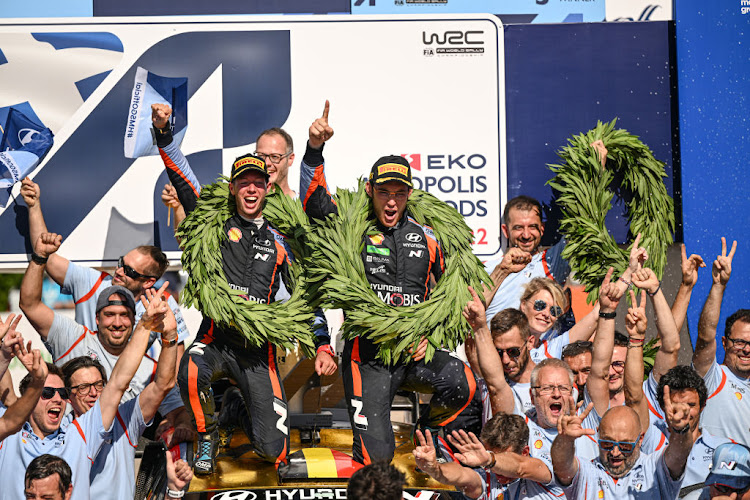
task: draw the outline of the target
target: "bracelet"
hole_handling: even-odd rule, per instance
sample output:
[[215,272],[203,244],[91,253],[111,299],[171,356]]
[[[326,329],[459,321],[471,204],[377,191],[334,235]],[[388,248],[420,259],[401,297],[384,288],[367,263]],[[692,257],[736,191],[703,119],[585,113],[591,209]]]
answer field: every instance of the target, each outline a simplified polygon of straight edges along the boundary
[[487,451],[490,455],[491,459],[490,463],[487,465],[483,467],[487,470],[488,470],[492,469],[496,464],[496,458],[495,453],[491,450],[487,450]]
[[328,354],[332,357],[335,357],[335,353],[333,349],[330,344],[324,344],[326,345],[321,345],[317,348],[316,353],[316,354],[322,351]]
[[170,347],[175,345],[178,343],[178,339],[176,336],[175,338],[170,340],[165,338],[164,336],[161,336],[160,340],[161,340],[162,347]]
[[599,317],[605,319],[614,319],[616,316],[616,312],[614,311],[609,313],[600,311],[599,313]]
[[661,287],[661,283],[660,282],[657,288],[653,293],[648,291],[647,292],[648,295],[652,297],[656,295],[659,291]]
[[32,250],[31,256],[31,260],[37,264],[41,265],[45,265],[48,261],[48,257],[42,257],[38,255],[34,252]]
[[624,283],[629,287],[627,288],[633,288],[633,283],[626,280],[621,277],[618,277],[618,280]]
[[645,338],[638,339],[630,338],[629,339],[629,343],[634,344],[643,344],[645,340]]
[[173,490],[168,487],[167,488],[167,496],[171,498],[180,498],[184,497],[186,491],[182,490]]

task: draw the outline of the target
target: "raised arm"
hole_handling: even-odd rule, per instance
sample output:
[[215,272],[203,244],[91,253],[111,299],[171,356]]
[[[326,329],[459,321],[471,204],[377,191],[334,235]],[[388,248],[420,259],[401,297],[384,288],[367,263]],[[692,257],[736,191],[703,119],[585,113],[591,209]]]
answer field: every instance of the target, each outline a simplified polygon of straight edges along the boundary
[[509,451],[491,454],[484,446],[474,433],[460,430],[451,432],[448,438],[457,451],[456,458],[463,464],[471,468],[484,467],[493,462],[493,454],[495,463],[490,469],[494,473],[506,477],[528,479],[545,485],[552,481],[552,474],[546,463],[540,459]]
[[505,253],[502,260],[493,270],[490,274],[493,284],[492,288],[484,288],[483,295],[486,305],[490,303],[505,279],[512,274],[522,271],[531,261],[532,257],[530,253],[524,251],[516,247],[511,247]]
[[34,409],[41,395],[48,373],[47,364],[43,359],[39,350],[30,350],[30,343],[26,349],[22,343],[15,345],[16,355],[32,375],[31,381],[23,395],[10,406],[0,420],[0,441],[19,431]]
[[20,296],[20,307],[32,325],[40,335],[45,341],[54,320],[54,311],[42,302],[42,293],[44,273],[49,256],[53,255],[59,248],[62,242],[62,236],[52,233],[44,233],[39,236],[34,245],[34,252],[40,260],[32,259],[29,263],[21,285]]
[[678,479],[683,473],[685,469],[688,457],[693,446],[693,432],[690,432],[690,408],[688,403],[678,403],[671,400],[669,386],[664,386],[664,394],[665,416],[670,432],[669,443],[664,453],[664,459],[672,479]]
[[638,415],[642,426],[641,433],[645,433],[649,425],[649,415],[648,404],[643,391],[643,377],[644,373],[643,350],[647,321],[645,310],[646,300],[646,290],[641,291],[640,303],[637,302],[634,291],[630,290],[632,307],[628,309],[626,320],[626,328],[629,338],[624,375],[624,389],[626,405],[634,409]]
[[172,111],[168,105],[162,104],[152,104],[152,122],[158,148],[170,181],[176,190],[178,198],[184,209],[185,214],[189,213],[195,208],[201,187],[186,158],[173,140],[169,122]]
[[169,210],[173,210],[174,217],[173,218],[173,227],[175,232],[186,216],[184,208],[180,202],[175,188],[170,184],[166,184],[162,192],[161,197],[162,202]]
[[582,423],[593,408],[593,402],[589,404],[580,415],[576,415],[576,406],[570,396],[570,401],[567,407],[567,414],[560,417],[558,421],[558,434],[553,442],[551,449],[551,457],[555,477],[562,487],[566,487],[570,485],[578,472],[579,465],[575,455],[575,440],[585,435],[594,435],[596,430],[583,428]]
[[469,287],[472,299],[464,308],[463,314],[474,331],[474,342],[479,366],[488,388],[493,413],[513,413],[515,401],[512,390],[505,379],[502,362],[493,342],[491,333],[486,322],[484,306],[473,288]]
[[596,336],[593,343],[593,347],[591,371],[586,383],[589,394],[596,410],[599,415],[604,415],[609,406],[609,390],[608,385],[609,373],[614,347],[615,322],[614,315],[624,290],[615,283],[610,282],[614,268],[610,268],[602,284],[599,297],[600,309]]
[[432,437],[430,430],[425,430],[426,436],[418,429],[416,433],[419,445],[415,447],[413,453],[417,465],[420,469],[438,482],[456,487],[460,491],[466,496],[470,498],[478,498],[482,493],[482,482],[478,473],[455,462],[438,463]]
[[[125,349],[120,355],[113,369],[108,383],[103,390],[100,399],[100,404],[104,429],[109,429],[117,412],[122,396],[127,389],[141,362],[147,348],[151,330],[158,332],[164,322],[169,308],[166,300],[160,300],[169,282],[165,282],[156,294],[149,294],[157,299],[150,300],[145,312],[136,326]],[[170,369],[174,377],[174,370],[173,365]]]
[[[177,340],[178,336],[176,320],[171,309],[167,304],[166,311],[160,324],[148,317],[153,324],[149,325],[150,330],[161,332],[161,348],[154,380],[145,387],[140,396],[139,402],[144,421],[148,422],[155,416],[160,404],[176,383],[177,348]],[[152,289],[148,289],[144,292],[148,299],[141,297],[142,302],[147,309],[153,303],[152,309],[160,307],[160,302],[167,303],[166,299],[162,297],[157,297],[157,292]]]
[[597,302],[592,310],[572,327],[568,332],[569,336],[569,342],[572,343],[578,341],[585,341],[589,340],[596,330],[598,324],[600,308],[600,304]]
[[716,353],[716,342],[717,328],[720,316],[724,292],[731,275],[732,260],[736,251],[737,241],[733,242],[731,249],[727,254],[727,247],[726,238],[722,237],[722,252],[713,263],[712,272],[713,283],[701,313],[698,325],[698,335],[692,360],[696,370],[701,376],[705,376],[715,359]]
[[300,186],[299,193],[305,213],[312,219],[323,219],[331,213],[337,213],[337,207],[330,192],[325,175],[324,159],[322,154],[325,143],[333,136],[334,132],[330,125],[328,120],[330,108],[330,102],[326,100],[322,116],[314,121],[309,128],[309,136],[306,150],[300,165]]
[[[28,177],[22,180],[20,193],[24,200],[28,208],[29,238],[32,247],[42,234],[48,232],[41,207],[41,193],[39,185],[35,183]],[[58,285],[62,286],[68,269],[69,261],[56,253],[49,256],[46,268],[47,273]]]
[[676,326],[672,312],[662,290],[658,279],[652,269],[644,268],[634,273],[632,279],[634,285],[643,290],[647,291],[652,300],[655,312],[657,330],[661,345],[655,356],[653,371],[654,377],[657,383],[667,371],[677,365],[680,345],[679,331]]
[[688,259],[685,245],[681,243],[681,260],[682,280],[671,309],[678,333],[682,329],[693,289],[697,281],[698,269],[706,266],[701,256],[692,253]]

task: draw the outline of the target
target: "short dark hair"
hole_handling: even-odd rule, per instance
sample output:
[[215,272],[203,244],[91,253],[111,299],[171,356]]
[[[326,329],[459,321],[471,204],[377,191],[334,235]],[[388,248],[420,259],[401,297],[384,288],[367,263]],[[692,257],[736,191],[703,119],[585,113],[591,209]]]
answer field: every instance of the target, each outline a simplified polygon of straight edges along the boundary
[[55,474],[59,475],[58,487],[61,494],[64,497],[72,482],[72,472],[70,467],[65,460],[59,457],[48,454],[43,454],[33,459],[26,469],[25,474],[24,484],[26,488],[30,487],[32,481],[46,478]]
[[159,278],[163,275],[169,265],[167,257],[159,247],[150,245],[142,245],[135,248],[139,252],[150,257],[154,261],[155,265],[148,265],[144,273]]
[[708,397],[706,384],[702,378],[693,367],[686,365],[678,365],[667,371],[660,379],[657,390],[657,396],[658,402],[662,409],[664,408],[664,387],[669,385],[670,393],[686,390],[694,390],[698,393],[700,406],[702,409],[705,405]]
[[[32,379],[32,373],[27,373],[22,379],[19,384],[19,391],[22,396],[30,384]],[[62,371],[59,367],[51,363],[47,363],[48,375],[56,375],[63,379],[64,379]]]
[[486,423],[482,429],[480,437],[481,441],[487,446],[501,450],[505,450],[509,448],[513,452],[520,454],[528,443],[529,435],[529,429],[523,417],[513,414],[497,413]]
[[509,224],[509,213],[511,209],[514,209],[524,211],[530,211],[536,209],[541,220],[543,211],[540,202],[534,198],[524,195],[520,195],[508,201],[505,206],[503,213],[503,224]]
[[627,348],[629,343],[629,337],[626,335],[620,332],[616,331],[614,335],[614,346],[619,347],[623,347]]
[[520,310],[513,308],[507,308],[494,315],[490,322],[490,328],[493,338],[509,331],[514,327],[518,327],[520,333],[523,340],[529,339],[530,331],[528,320],[524,314]]
[[107,383],[107,375],[105,369],[99,361],[87,356],[80,356],[67,361],[62,367],[64,385],[68,388],[72,387],[70,382],[73,374],[80,369],[91,367],[96,368],[100,373],[105,384]]
[[268,129],[267,129],[260,133],[256,140],[256,144],[264,135],[277,135],[283,138],[286,144],[286,150],[287,154],[292,153],[294,149],[293,146],[293,140],[291,136],[286,131],[281,128],[277,127],[273,127]]
[[405,475],[396,468],[385,461],[376,461],[364,467],[353,474],[350,479],[347,488],[347,498],[354,499],[383,500],[401,500],[403,497],[403,486],[405,482]]
[[726,319],[725,326],[724,337],[730,337],[730,334],[733,324],[738,321],[745,323],[750,323],[750,309],[739,309]]
[[587,353],[593,353],[593,342],[586,340],[579,340],[566,345],[563,349],[561,358],[564,360],[569,357],[575,357],[582,354]]

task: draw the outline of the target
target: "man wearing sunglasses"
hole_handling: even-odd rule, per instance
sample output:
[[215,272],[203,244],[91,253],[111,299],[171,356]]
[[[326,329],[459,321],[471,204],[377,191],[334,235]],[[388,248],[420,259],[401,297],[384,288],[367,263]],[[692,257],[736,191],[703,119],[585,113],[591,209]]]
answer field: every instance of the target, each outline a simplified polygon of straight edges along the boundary
[[750,378],[750,309],[741,309],[733,313],[726,319],[722,344],[725,353],[723,363],[718,365],[716,354],[717,344],[717,329],[721,311],[722,300],[732,272],[732,262],[738,243],[734,241],[728,252],[727,241],[722,237],[722,251],[713,263],[712,272],[713,282],[702,311],[698,325],[698,337],[692,360],[694,368],[705,380],[709,395],[702,418],[703,429],[717,436],[723,436],[750,447],[750,386],[748,382]]
[[[46,265],[47,274],[62,288],[63,292],[71,294],[75,302],[75,321],[93,331],[97,329],[95,305],[101,291],[113,285],[122,286],[130,290],[136,302],[135,322],[137,323],[144,311],[140,298],[146,290],[152,288],[167,269],[169,262],[160,248],[149,245],[141,245],[119,257],[113,275],[73,263],[56,253],[49,255]],[[48,232],[41,207],[41,193],[39,185],[25,177],[22,182],[21,194],[28,207],[29,234],[32,247],[41,234]],[[168,302],[177,321],[179,336],[178,356],[184,352],[184,341],[190,336],[178,303],[169,295]],[[158,332],[152,332],[150,344],[159,338]]]
[[[142,319],[117,361],[111,373],[109,382],[103,389],[100,396],[89,411],[71,421],[64,420],[63,413],[69,398],[69,390],[64,386],[62,370],[54,365],[47,364],[48,372],[41,397],[21,431],[7,438],[0,448],[0,468],[10,477],[20,478],[18,481],[6,481],[0,489],[0,500],[24,498],[23,472],[34,458],[48,452],[64,459],[71,468],[74,487],[71,500],[86,500],[90,498],[89,477],[94,462],[116,417],[121,400],[140,365],[147,347],[150,331],[168,330],[164,325],[168,305],[160,300],[151,300]],[[62,316],[56,318],[50,309],[49,323],[56,320],[53,330],[64,328],[59,326],[60,321],[68,321],[79,327],[84,337],[94,337],[87,334],[85,328]],[[31,375],[26,375],[19,384],[21,394],[25,393],[32,379]],[[108,297],[112,301],[127,302],[126,291]],[[34,328],[40,327],[39,318],[28,317]],[[49,331],[49,325],[44,329],[43,338]]]
[[687,460],[693,444],[688,407],[683,403],[672,403],[669,397],[669,387],[665,387],[666,418],[670,431],[670,443],[666,448],[653,454],[641,453],[641,424],[638,415],[632,408],[625,406],[613,407],[604,414],[599,427],[598,446],[599,456],[592,461],[576,459],[575,448],[578,441],[595,435],[596,431],[582,423],[594,406],[591,402],[580,415],[571,409],[559,419],[558,434],[553,443],[551,452],[554,474],[559,484],[563,487],[567,498],[594,500],[605,498],[651,499],[658,500],[677,498],[684,475]]

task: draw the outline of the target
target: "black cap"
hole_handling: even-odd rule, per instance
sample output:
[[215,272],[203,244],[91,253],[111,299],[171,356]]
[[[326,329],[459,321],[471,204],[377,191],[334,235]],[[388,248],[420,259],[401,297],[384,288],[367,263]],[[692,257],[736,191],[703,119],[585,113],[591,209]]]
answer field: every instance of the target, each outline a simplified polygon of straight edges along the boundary
[[251,154],[247,154],[237,158],[233,163],[230,178],[230,182],[234,181],[239,176],[249,171],[257,172],[263,175],[268,179],[270,177],[264,160]]
[[376,161],[371,170],[369,181],[372,184],[380,184],[391,181],[395,181],[403,183],[412,188],[413,186],[411,168],[407,160],[400,156],[391,155],[382,157]]
[[[124,287],[119,285],[113,285],[101,291],[98,297],[96,307],[96,314],[105,307],[112,305],[121,305],[131,309],[135,314],[135,301],[132,292]],[[126,300],[109,300],[109,297],[114,294],[121,295]]]

